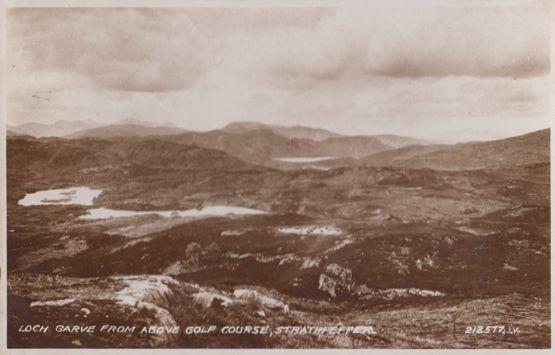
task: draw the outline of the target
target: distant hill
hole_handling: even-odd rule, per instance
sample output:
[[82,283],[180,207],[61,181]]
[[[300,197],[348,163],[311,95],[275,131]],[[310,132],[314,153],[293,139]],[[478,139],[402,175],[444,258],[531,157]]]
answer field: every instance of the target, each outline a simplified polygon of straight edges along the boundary
[[216,130],[207,132],[189,132],[175,136],[169,137],[169,139],[174,139],[179,142],[206,148],[221,150],[231,155],[250,162],[264,163],[275,157],[304,155],[305,156],[316,156],[320,155],[318,148],[318,142],[310,140],[290,139],[276,134],[269,130],[256,130],[239,133],[232,133],[222,130]]
[[36,137],[61,137],[69,139],[90,138],[115,139],[125,137],[166,136],[178,136],[167,139],[180,143],[191,144],[201,147],[220,150],[243,160],[276,167],[287,166],[291,163],[274,161],[276,158],[319,157],[358,158],[384,151],[424,142],[412,138],[393,135],[361,136],[345,136],[322,129],[300,126],[292,126],[272,125],[255,122],[234,122],[221,129],[207,132],[194,132],[168,124],[158,126],[154,123],[131,118],[125,118],[115,123],[101,126],[91,121],[59,121],[53,124],[30,123],[15,127],[9,127],[13,134],[30,135]]
[[179,134],[187,130],[170,125],[157,125],[149,122],[131,118],[127,118],[110,125],[100,125],[96,122],[90,120],[84,121],[69,121],[61,120],[51,124],[32,122],[16,126],[8,126],[8,128],[13,134],[28,135],[39,138],[42,137],[59,137],[70,138],[93,137],[103,137],[107,138],[121,136],[141,136],[156,135]]
[[32,122],[16,126],[10,126],[7,128],[15,134],[28,135],[38,137],[62,137],[84,129],[89,129],[97,126],[97,123],[89,120],[85,121],[69,121],[61,120],[51,124]]
[[287,138],[302,139],[309,139],[319,141],[334,137],[340,137],[341,135],[327,130],[302,126],[288,126],[264,124],[262,123],[245,121],[247,122],[234,122],[227,125],[221,130],[231,133],[241,134],[253,131],[268,130],[276,134]]
[[550,162],[550,129],[542,130],[519,136],[504,139],[482,142],[461,143],[453,145],[415,145],[373,154],[358,160],[356,164],[372,166],[398,166],[416,168],[428,168],[448,170],[492,168],[546,162]]
[[169,141],[159,137],[127,138],[116,140],[104,140],[93,138],[70,140],[56,138],[48,139],[36,139],[32,137],[15,137],[8,138],[7,153],[10,172],[18,173],[22,170],[30,170],[35,171],[39,174],[50,170],[62,172],[67,169],[73,171],[84,169],[108,169],[127,168],[135,166],[142,167],[146,170],[157,167],[179,170],[187,169],[194,170],[234,170],[248,168],[247,164],[220,151],[201,148]]
[[[410,145],[421,144],[428,144],[428,142],[420,139],[390,134],[380,135],[371,135],[349,136],[343,135],[323,129],[301,126],[293,126],[273,125],[246,121],[248,122],[234,122],[221,129],[222,131],[237,134],[245,134],[264,130],[289,139],[307,139],[330,144],[339,150],[339,153],[331,155],[340,156],[359,156],[357,151],[363,151],[374,150],[379,151],[385,149],[399,148]],[[331,147],[327,150],[331,151],[335,149]],[[382,143],[381,147],[378,142]]]
[[217,149],[244,160],[266,165],[277,166],[277,162],[272,161],[277,158],[294,157],[361,157],[392,148],[382,143],[379,139],[371,137],[354,137],[340,136],[318,141],[310,139],[287,138],[267,129],[260,130],[251,130],[239,133],[232,133],[225,130],[218,130],[207,132],[189,132],[167,138],[178,142],[195,145],[206,148]]
[[[310,167],[329,168],[347,166],[387,166],[413,168],[428,168],[442,170],[455,170],[509,167],[519,165],[549,162],[550,143],[550,130],[546,129],[515,137],[489,141],[461,143],[452,145],[442,144],[429,144],[425,141],[396,135],[346,136],[320,129],[299,126],[289,127],[250,122],[238,122],[230,124],[222,129],[205,132],[195,132],[172,126],[154,126],[148,123],[131,119],[127,119],[116,124],[85,129],[67,135],[63,138],[77,139],[84,138],[118,139],[123,138],[160,137],[160,142],[198,147],[223,152],[232,157],[251,163],[276,168],[295,168]],[[27,135],[38,137],[45,135],[55,137],[61,132],[71,130],[81,126],[95,124],[89,121],[83,122],[59,121],[52,125],[33,123],[9,128],[8,136]],[[322,157],[333,157],[337,159],[312,162],[308,159],[306,163],[298,163],[299,158],[321,158]],[[295,162],[282,158],[296,158]]]
[[86,137],[91,138],[104,138],[127,137],[159,136],[177,134],[185,132],[187,131],[181,128],[170,126],[148,126],[132,123],[125,123],[121,124],[115,124],[77,131],[64,137],[66,138],[73,139]]
[[134,118],[124,118],[116,122],[110,123],[111,124],[117,125],[128,124],[144,126],[151,127],[161,127],[159,126],[168,127],[177,127],[172,122],[168,122],[160,121],[152,122],[138,119]]
[[274,167],[302,167],[302,164],[284,162],[277,159],[284,158],[334,157],[341,158],[358,158],[406,145],[424,142],[412,138],[393,135],[365,136],[346,136],[321,129],[299,126],[290,127],[264,124],[256,122],[234,122],[221,129],[207,132],[189,132],[168,138],[184,143],[212,149],[218,149],[243,160]]

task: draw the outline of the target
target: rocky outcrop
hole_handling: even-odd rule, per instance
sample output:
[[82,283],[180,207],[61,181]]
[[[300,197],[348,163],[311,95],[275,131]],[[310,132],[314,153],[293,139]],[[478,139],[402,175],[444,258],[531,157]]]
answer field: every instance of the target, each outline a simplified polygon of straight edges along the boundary
[[117,292],[115,298],[119,304],[130,306],[135,310],[146,310],[154,313],[155,317],[162,326],[171,326],[175,325],[175,321],[168,311],[162,307],[174,293],[169,286],[177,286],[178,282],[168,276],[154,275],[140,275],[136,276],[113,277],[113,281],[118,281],[125,285],[124,288]]
[[197,303],[201,305],[205,308],[211,307],[216,300],[221,305],[225,307],[233,303],[233,300],[227,296],[215,290],[203,290],[193,295],[193,300]]
[[335,297],[343,295],[349,295],[354,288],[354,284],[351,269],[343,267],[337,264],[329,264],[320,276],[318,289],[328,294],[332,297]]
[[264,294],[258,291],[253,289],[243,288],[239,288],[234,290],[233,296],[239,299],[248,300],[252,301],[259,304],[261,306],[266,307],[272,309],[281,309],[285,313],[289,313],[289,306],[280,300]]
[[[134,336],[135,340],[129,338],[125,341],[136,341],[145,346],[155,347],[174,343],[176,339],[174,333],[150,333],[140,334],[139,328],[146,324],[158,327],[177,327],[176,321],[166,308],[174,296],[174,289],[178,289],[180,285],[176,280],[168,276],[158,275],[146,275],[118,276],[102,278],[74,278],[55,276],[29,276],[17,277],[12,275],[9,280],[12,294],[31,300],[29,310],[43,315],[47,314],[53,322],[60,322],[63,317],[71,316],[73,318],[82,320],[87,317],[92,322],[106,315],[105,319],[109,319],[111,324],[124,324],[138,327],[136,332],[125,334],[130,338]],[[105,336],[99,332],[96,336]]]

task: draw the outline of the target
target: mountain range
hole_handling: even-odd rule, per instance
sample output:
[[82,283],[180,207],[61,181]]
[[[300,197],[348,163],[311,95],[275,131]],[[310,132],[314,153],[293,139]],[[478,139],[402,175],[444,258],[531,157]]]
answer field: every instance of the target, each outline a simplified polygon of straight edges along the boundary
[[[549,161],[549,130],[545,129],[520,136],[490,141],[450,144],[432,144],[424,140],[395,135],[348,136],[313,127],[272,125],[255,122],[234,122],[220,129],[204,132],[191,131],[171,125],[158,126],[135,119],[124,119],[114,124],[102,125],[92,121],[59,121],[52,124],[32,123],[8,127],[8,136],[25,135],[37,137],[62,137],[68,139],[98,138],[111,140],[124,138],[161,137],[166,141],[182,145],[192,145],[202,148],[221,151],[233,157],[251,163],[277,168],[291,168],[312,167],[329,168],[345,166],[391,166],[413,168],[429,168],[441,170],[474,169]],[[300,158],[326,158],[328,160],[301,164],[288,162],[283,158]]]
[[126,119],[110,125],[99,125],[91,121],[59,121],[51,125],[39,123],[29,123],[22,125],[8,127],[11,135],[27,135],[37,137],[61,137],[70,139],[87,138],[96,138],[109,139],[127,137],[168,136],[169,140],[208,148],[221,150],[243,159],[257,162],[274,158],[294,156],[302,156],[311,157],[315,156],[348,157],[362,157],[370,154],[414,144],[425,144],[425,141],[412,138],[393,135],[359,136],[348,136],[342,135],[322,129],[300,126],[285,126],[264,124],[256,122],[234,122],[220,129],[206,132],[196,132],[170,125],[156,126],[146,122],[132,119]]
[[[13,134],[26,135],[37,137],[60,137],[73,139],[88,137],[109,138],[118,137],[172,135],[190,131],[168,123],[158,125],[145,121],[130,118],[126,118],[111,124],[103,125],[93,121],[60,121],[50,124],[32,122],[16,126],[8,126],[8,130]],[[307,127],[298,125],[294,126],[275,125],[249,121],[233,122],[220,129],[216,130],[227,134],[242,135],[260,131],[269,131],[276,135],[290,139],[306,139],[314,141],[323,141],[332,138],[352,138],[360,141],[363,137],[373,137],[389,147],[397,148],[412,144],[427,144],[424,140],[394,135],[347,136],[319,128]]]

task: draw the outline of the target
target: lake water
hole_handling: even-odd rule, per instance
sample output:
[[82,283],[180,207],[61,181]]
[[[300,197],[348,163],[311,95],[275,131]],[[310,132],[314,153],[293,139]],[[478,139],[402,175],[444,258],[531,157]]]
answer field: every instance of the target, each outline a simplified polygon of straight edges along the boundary
[[333,236],[338,236],[343,234],[342,230],[336,227],[332,226],[294,226],[290,227],[282,227],[278,228],[278,232],[282,234],[308,235]]
[[276,158],[272,158],[273,160],[286,162],[293,163],[307,163],[323,161],[329,160],[336,159],[336,157],[280,157]]
[[100,195],[103,189],[94,189],[87,187],[69,187],[71,188],[45,190],[27,194],[17,203],[22,206],[45,205],[70,205],[74,204],[79,205],[93,205],[94,199]]
[[231,206],[211,206],[200,209],[179,210],[157,211],[145,211],[119,210],[104,208],[96,208],[88,210],[86,214],[79,217],[79,219],[88,220],[94,220],[123,217],[129,217],[155,214],[166,218],[175,217],[199,217],[214,216],[237,215],[249,215],[266,214],[265,211],[248,208]]

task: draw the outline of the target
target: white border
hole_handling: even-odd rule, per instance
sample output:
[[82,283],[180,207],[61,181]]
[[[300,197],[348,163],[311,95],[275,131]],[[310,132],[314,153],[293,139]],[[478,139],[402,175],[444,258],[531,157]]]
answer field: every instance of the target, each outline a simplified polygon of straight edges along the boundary
[[386,6],[416,7],[429,6],[463,6],[467,7],[484,6],[501,6],[505,7],[520,6],[532,6],[541,4],[551,0],[422,0],[418,1],[412,0],[3,0],[6,7],[128,7],[244,7],[326,7],[349,6],[377,6],[381,7]]
[[[231,354],[244,353],[257,354],[263,351],[274,353],[341,354],[347,353],[352,354],[384,353],[389,354],[414,352],[440,354],[447,352],[454,354],[465,354],[470,352],[480,354],[514,354],[551,353],[555,342],[555,333],[551,327],[551,349],[534,349],[518,350],[496,349],[468,349],[463,350],[453,349],[378,349],[356,350],[322,349],[143,349],[7,349],[7,314],[6,307],[7,287],[6,282],[7,270],[6,175],[6,130],[7,126],[6,69],[6,8],[15,7],[215,7],[322,7],[345,6],[461,6],[531,6],[548,3],[551,17],[551,68],[555,68],[555,19],[554,4],[552,0],[424,0],[417,4],[412,0],[0,0],[0,136],[0,230],[1,236],[0,257],[2,261],[0,273],[0,334],[0,354],[120,354],[136,353],[141,354],[161,353],[166,354],[194,354],[198,353],[219,354]],[[555,99],[555,81],[552,69],[550,73],[551,81],[550,128],[553,128],[553,103]],[[551,241],[551,296],[555,293],[554,274],[555,249]],[[555,176],[551,172],[551,202],[554,197]],[[554,230],[555,210],[551,207],[551,235]],[[555,145],[551,143],[551,164],[553,167],[553,157],[555,153]],[[551,321],[555,310],[553,302],[551,302]],[[554,135],[551,129],[551,142]]]

